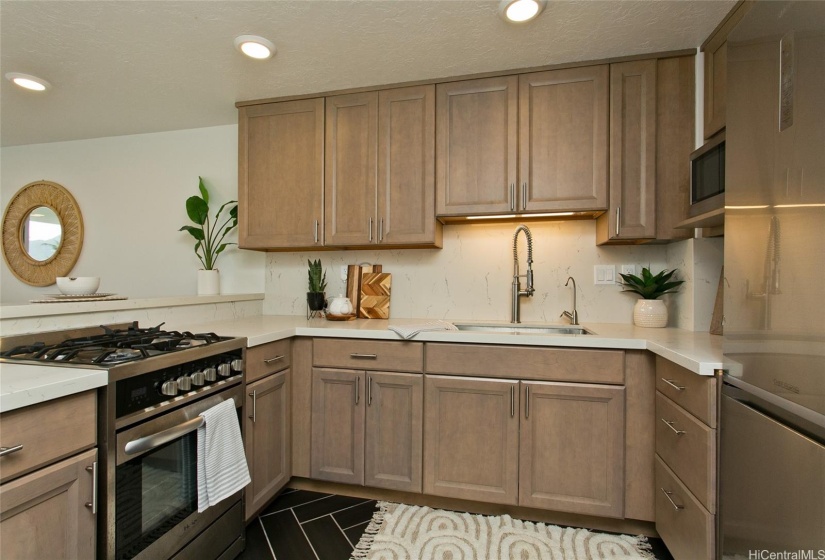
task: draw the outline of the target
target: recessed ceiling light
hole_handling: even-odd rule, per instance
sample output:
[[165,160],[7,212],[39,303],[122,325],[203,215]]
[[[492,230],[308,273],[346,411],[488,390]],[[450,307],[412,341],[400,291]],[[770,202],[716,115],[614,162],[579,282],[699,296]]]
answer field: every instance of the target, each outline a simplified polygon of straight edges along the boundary
[[504,20],[513,23],[524,23],[533,20],[541,13],[545,6],[547,0],[502,0],[499,9],[499,13]]
[[16,72],[10,72],[5,75],[8,80],[23,88],[35,91],[44,91],[52,86],[51,84],[45,80],[35,76]]
[[250,35],[242,35],[235,38],[234,43],[236,48],[244,54],[252,58],[259,59],[267,59],[274,55],[276,48],[272,42],[262,37]]

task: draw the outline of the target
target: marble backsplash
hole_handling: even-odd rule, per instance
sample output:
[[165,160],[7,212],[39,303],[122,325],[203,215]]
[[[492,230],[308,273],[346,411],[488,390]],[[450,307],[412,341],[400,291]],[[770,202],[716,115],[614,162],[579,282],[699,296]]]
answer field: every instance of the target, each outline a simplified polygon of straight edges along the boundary
[[[464,224],[444,226],[444,249],[340,251],[283,253],[271,253],[267,255],[264,314],[301,314],[306,313],[307,259],[320,258],[327,273],[327,296],[346,292],[340,268],[352,263],[380,263],[392,276],[391,318],[435,318],[453,320],[509,320],[513,262],[512,241],[515,224]],[[562,322],[561,312],[572,308],[572,288],[563,286],[569,276],[575,277],[578,287],[578,307],[580,322],[631,323],[633,306],[638,296],[622,293],[620,285],[595,285],[593,266],[599,264],[614,264],[618,273],[623,263],[651,267],[655,270],[672,267],[671,261],[678,263],[679,277],[693,281],[693,260],[685,256],[694,240],[665,245],[596,247],[595,242],[595,221],[582,221],[527,223],[533,234],[535,296],[522,299],[521,312],[523,322]],[[693,288],[687,285],[683,288],[690,301],[680,302],[682,293],[667,297],[669,306],[679,310],[671,315],[669,326],[693,325],[692,308],[698,305]],[[519,236],[519,252],[521,272],[525,271],[526,253],[524,237]]]

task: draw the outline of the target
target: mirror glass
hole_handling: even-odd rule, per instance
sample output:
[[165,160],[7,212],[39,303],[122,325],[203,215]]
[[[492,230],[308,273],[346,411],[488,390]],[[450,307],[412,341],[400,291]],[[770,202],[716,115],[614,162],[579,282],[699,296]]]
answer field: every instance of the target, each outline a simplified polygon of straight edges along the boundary
[[21,230],[21,239],[23,248],[30,257],[37,261],[46,261],[56,254],[61,245],[62,237],[62,226],[59,218],[53,209],[45,206],[40,206],[33,209],[23,223]]

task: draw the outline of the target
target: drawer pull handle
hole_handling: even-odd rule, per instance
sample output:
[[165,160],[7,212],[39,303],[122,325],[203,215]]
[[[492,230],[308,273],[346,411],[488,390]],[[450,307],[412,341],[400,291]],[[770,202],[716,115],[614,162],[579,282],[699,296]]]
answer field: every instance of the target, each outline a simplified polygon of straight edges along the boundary
[[270,364],[270,363],[284,359],[285,355],[277,355],[277,356],[267,359],[263,360],[265,364]]
[[256,416],[257,394],[257,390],[255,390],[247,395],[252,398],[252,415],[248,417],[251,419],[253,423],[256,423]]
[[92,516],[97,514],[98,494],[98,462],[96,461],[91,465],[86,467],[86,470],[92,475],[92,494],[91,501],[84,504],[86,507],[91,509]]
[[377,359],[377,354],[371,354],[355,353],[351,353],[351,358],[358,359]]
[[23,443],[18,445],[9,447],[0,447],[0,457],[12,454],[19,451],[23,449]]
[[662,381],[663,381],[672,387],[679,391],[682,391],[686,388],[683,386],[681,386],[675,383],[674,380],[669,380],[661,377]]
[[663,418],[661,418],[662,422],[663,422],[678,436],[684,435],[686,432],[682,430],[679,430],[674,427],[675,422],[673,421],[668,421]]
[[661,488],[662,491],[673,506],[677,511],[684,509],[684,506],[676,503],[671,496],[672,494],[673,493],[668,491],[663,488]]

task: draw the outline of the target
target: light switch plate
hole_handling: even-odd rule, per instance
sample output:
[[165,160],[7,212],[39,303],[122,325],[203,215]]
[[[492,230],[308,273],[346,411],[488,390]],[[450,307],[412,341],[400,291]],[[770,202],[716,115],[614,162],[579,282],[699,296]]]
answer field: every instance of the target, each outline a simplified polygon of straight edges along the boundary
[[594,265],[594,284],[599,285],[609,285],[615,283],[615,265]]

